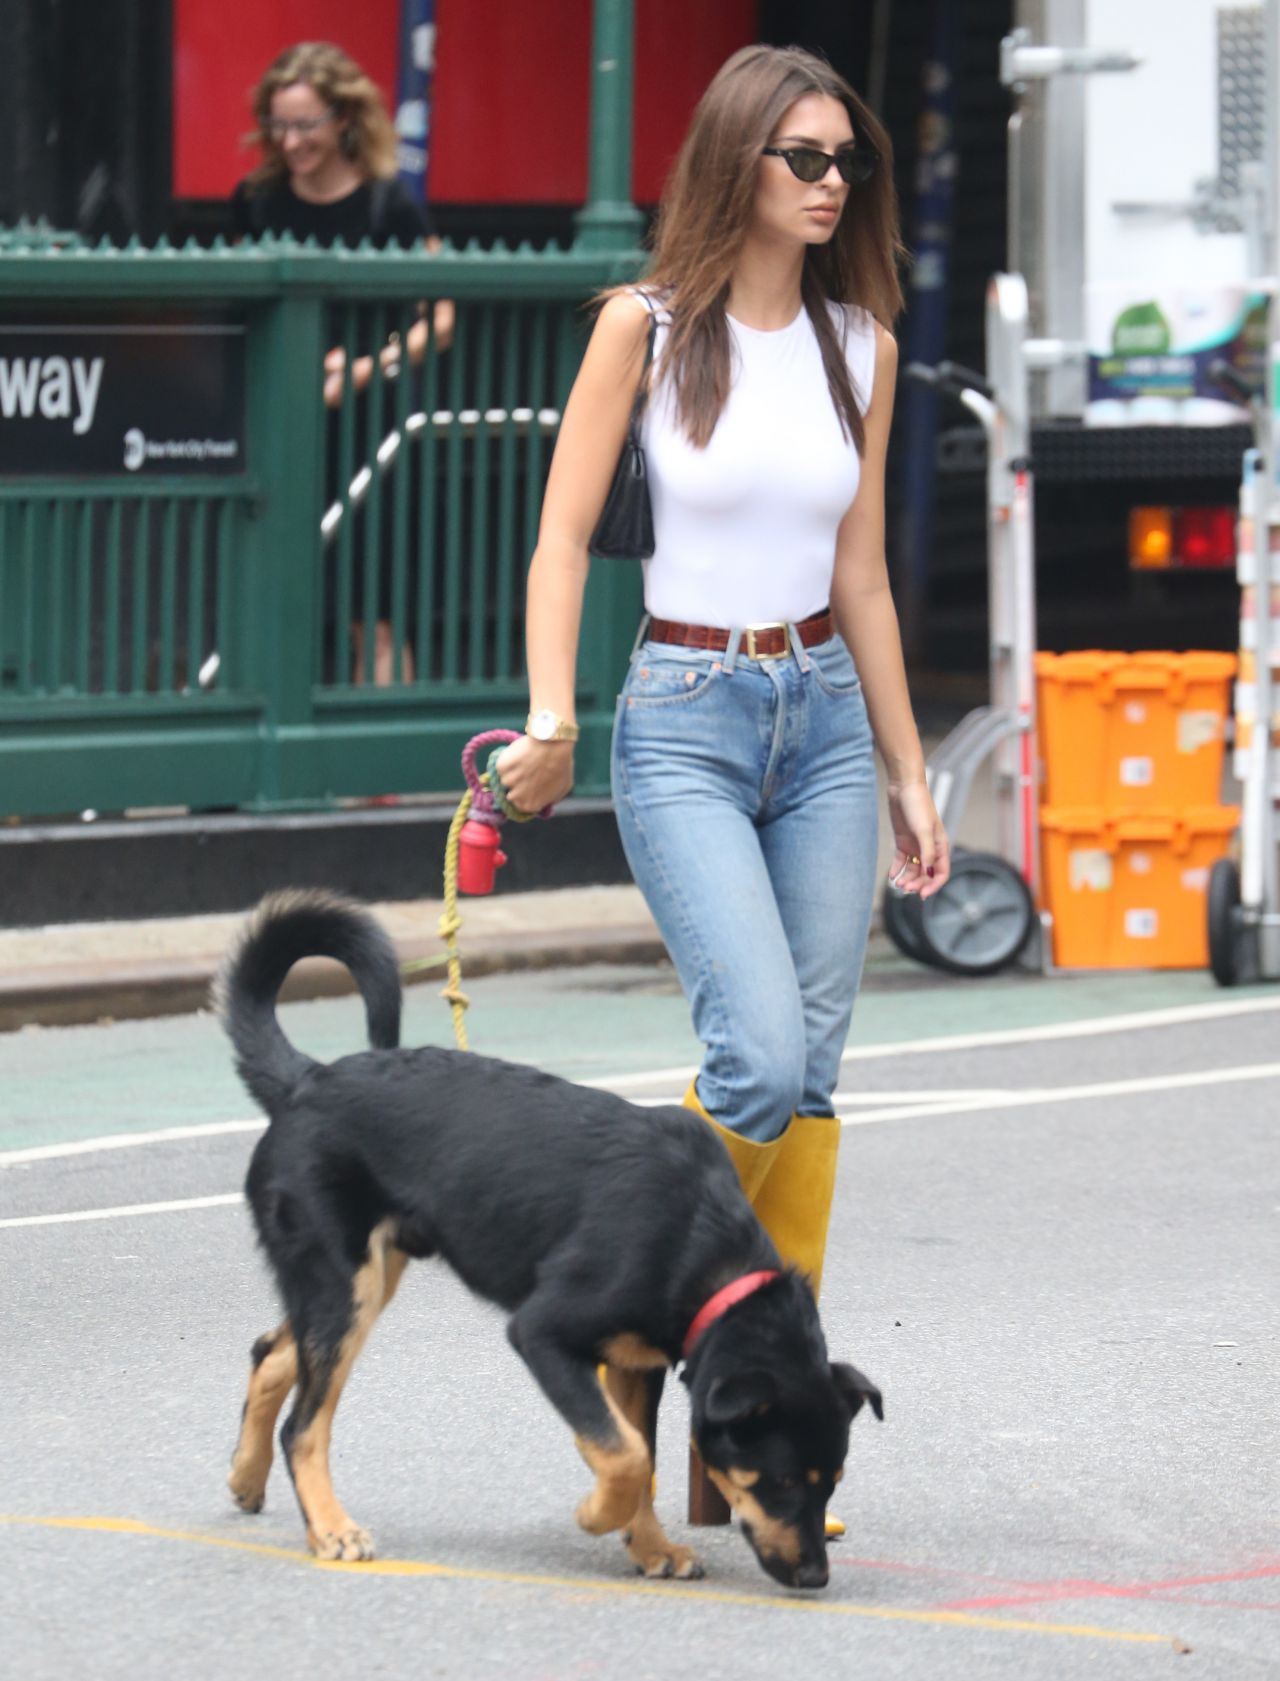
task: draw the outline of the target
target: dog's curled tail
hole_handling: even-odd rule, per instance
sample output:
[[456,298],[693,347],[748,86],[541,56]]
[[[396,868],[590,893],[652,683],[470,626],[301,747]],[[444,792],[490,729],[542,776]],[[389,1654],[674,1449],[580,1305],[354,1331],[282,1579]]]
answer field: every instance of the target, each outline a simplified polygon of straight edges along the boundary
[[263,898],[214,982],[213,1002],[235,1049],[239,1073],[256,1101],[271,1116],[315,1063],[288,1041],[275,1015],[276,998],[291,967],[302,958],[320,956],[338,960],[351,971],[365,1003],[369,1042],[375,1048],[393,1048],[399,1044],[401,993],[398,961],[389,937],[366,910],[323,890],[290,890]]

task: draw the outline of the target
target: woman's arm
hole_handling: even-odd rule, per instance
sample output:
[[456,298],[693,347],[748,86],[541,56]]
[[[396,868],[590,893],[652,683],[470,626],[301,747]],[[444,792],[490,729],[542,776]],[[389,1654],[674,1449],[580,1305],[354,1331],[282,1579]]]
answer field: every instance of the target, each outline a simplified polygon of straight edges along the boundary
[[[564,411],[544,498],[537,542],[527,579],[526,646],[531,711],[549,709],[570,723],[575,718],[575,675],[583,595],[589,564],[587,544],[598,520],[619,459],[643,365],[650,313],[642,301],[625,293],[611,298],[602,308]],[[506,749],[501,758],[502,782],[519,809],[532,812],[565,797],[573,783],[573,747],[567,742],[542,743],[526,736]]]
[[900,887],[929,896],[943,885],[949,872],[948,844],[925,780],[924,759],[909,698],[897,616],[890,589],[884,547],[885,462],[892,414],[897,366],[897,346],[891,335],[878,327],[873,399],[866,416],[866,435],[859,490],[839,529],[831,603],[837,628],[850,649],[860,677],[873,733],[887,772],[889,805],[896,849],[891,871]]
[[[439,299],[431,307],[431,324],[429,333],[425,305],[418,306],[422,312],[407,331],[404,341],[410,363],[420,364],[425,355],[429,338],[433,337],[438,351],[447,350],[452,342],[456,315],[455,303],[450,299]],[[328,407],[340,406],[344,383],[345,353],[340,346],[328,351],[324,360],[324,400]],[[373,371],[373,357],[366,355],[355,359],[352,364],[351,377],[353,389],[362,392],[370,383]],[[395,377],[399,371],[401,348],[398,335],[393,335],[393,340],[382,349],[380,358],[384,372],[388,377]],[[442,248],[442,240],[432,234],[423,241],[425,249],[431,253]]]
[[[439,299],[431,307],[431,329],[430,336],[434,337],[437,350],[447,350],[452,342],[456,314],[455,305],[452,299]],[[410,328],[406,338],[410,361],[419,363],[424,356],[429,336],[425,311],[427,306],[421,305],[423,312]],[[428,235],[424,242],[425,249],[432,254],[442,249],[443,242],[439,235]]]

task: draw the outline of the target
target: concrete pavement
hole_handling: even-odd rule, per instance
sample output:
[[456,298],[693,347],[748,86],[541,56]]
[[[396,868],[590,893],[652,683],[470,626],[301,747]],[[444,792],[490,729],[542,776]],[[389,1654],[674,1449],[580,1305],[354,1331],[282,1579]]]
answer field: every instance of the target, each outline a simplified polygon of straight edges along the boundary
[[[200,1009],[207,999],[209,983],[245,912],[225,914],[0,928],[0,1033],[32,1025],[63,1025],[184,1013]],[[594,963],[653,962],[665,957],[665,949],[638,889],[628,886],[567,887],[460,899],[464,977]],[[443,957],[444,948],[438,931],[443,901],[427,898],[373,904],[407,964]],[[283,996],[296,1000],[350,991],[349,978],[337,966],[320,961],[297,966]],[[988,774],[976,778],[960,840],[971,847],[995,846],[996,824]],[[893,850],[882,799],[880,803],[879,868],[883,879]],[[406,974],[406,982],[434,980],[443,975],[443,965]],[[511,850],[523,844],[518,833]]]
[[[239,912],[208,916],[149,919],[135,922],[80,923],[0,931],[0,1030],[185,1013],[203,1007],[211,980],[245,915]],[[460,900],[463,977],[592,962],[644,962],[660,960],[666,951],[636,887],[573,888]],[[373,905],[405,963],[439,963],[406,974],[407,982],[441,980],[445,947],[438,930],[444,902],[432,899]],[[298,964],[285,988],[285,998],[298,999],[351,991],[350,979],[342,968],[321,959]]]

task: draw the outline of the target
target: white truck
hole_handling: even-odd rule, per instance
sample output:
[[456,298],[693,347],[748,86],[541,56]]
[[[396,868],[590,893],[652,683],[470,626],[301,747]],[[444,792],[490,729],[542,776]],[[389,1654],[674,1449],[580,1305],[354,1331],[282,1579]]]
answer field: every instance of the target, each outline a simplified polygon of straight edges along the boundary
[[1014,31],[1003,44],[1001,74],[1015,102],[1010,124],[1008,268],[1028,281],[1031,333],[1078,348],[1077,353],[1032,376],[1031,415],[1037,485],[1091,486],[1094,506],[1127,517],[1129,563],[1144,571],[1235,567],[1236,488],[1249,432],[1248,391],[1261,389],[1266,343],[1266,300],[1254,287],[1265,271],[1265,6],[1252,0],[1016,0]]
[[[1103,544],[1085,561],[1082,534],[1120,513],[1139,584],[1177,572],[1215,572],[1219,646],[1240,646],[1254,665],[1237,686],[1236,721],[1272,716],[1273,556],[1280,545],[1280,302],[1280,116],[1272,90],[1280,89],[1280,0],[1017,0],[1015,29],[1002,44],[1001,78],[1012,91],[1008,269],[987,287],[985,378],[946,362],[907,370],[957,395],[982,426],[987,474],[989,703],[968,714],[930,758],[929,775],[940,813],[955,834],[975,772],[991,758],[999,832],[996,853],[957,852],[951,881],[930,902],[885,895],[885,927],[904,952],[944,968],[972,974],[1047,956],[1051,912],[1041,907],[1036,755],[1036,598],[1050,582],[1089,605],[1088,565],[1111,557]],[[1280,889],[1276,861],[1276,755],[1265,722],[1236,753],[1245,793],[1240,867],[1225,857],[1213,867],[1208,904],[1211,966],[1220,980],[1280,978]],[[1110,621],[1104,635],[1141,647],[1126,629]],[[1212,644],[1200,619],[1191,634],[1200,647]],[[1134,592],[1138,605],[1160,603],[1151,589]]]
[[1225,856],[1212,867],[1207,910],[1211,969],[1220,983],[1280,978],[1280,703],[1280,129],[1280,0],[1016,0],[1014,31],[1002,46],[1002,78],[1016,96],[1010,128],[1009,268],[1028,282],[1028,331],[1041,341],[1027,393],[1029,450],[1037,482],[1070,486],[1078,503],[1127,502],[1130,565],[1145,573],[1211,568],[1221,572],[1222,604],[1237,630],[1242,662],[1235,700],[1235,767],[1244,791],[1238,860]]

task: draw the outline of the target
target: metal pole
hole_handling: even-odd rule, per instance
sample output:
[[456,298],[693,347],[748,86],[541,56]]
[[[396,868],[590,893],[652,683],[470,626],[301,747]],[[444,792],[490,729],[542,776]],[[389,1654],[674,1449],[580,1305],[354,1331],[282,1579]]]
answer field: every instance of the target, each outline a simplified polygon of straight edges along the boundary
[[1028,378],[1025,348],[1029,308],[1027,285],[1020,274],[994,275],[988,285],[986,307],[986,373],[994,391],[999,421],[988,443],[990,703],[1017,721],[1017,731],[1000,741],[995,761],[999,845],[1003,856],[1015,862],[1034,892],[1037,883],[1038,843],[1034,753],[1035,729],[1035,571]]
[[[922,142],[917,166],[913,223],[915,258],[912,274],[906,361],[932,366],[945,357],[957,163],[954,129],[957,32],[950,0],[935,0],[928,15],[929,49],[922,71],[920,105]],[[939,396],[935,386],[911,380],[903,391],[899,464],[902,495],[897,566],[899,582],[898,605],[904,650],[909,664],[919,664],[924,657],[934,513]]]
[[593,0],[588,200],[576,218],[575,247],[585,251],[624,251],[639,245],[644,219],[631,200],[634,23],[633,0]]
[[[1276,289],[1280,268],[1280,111],[1280,0],[1266,0],[1266,22],[1266,256],[1270,287],[1267,381],[1264,406],[1267,419],[1263,452],[1263,489],[1254,523],[1256,712],[1254,726],[1254,776],[1257,801],[1259,866],[1255,881],[1246,885],[1260,890],[1261,908],[1268,920],[1280,913],[1280,873],[1277,869],[1275,791],[1277,754],[1271,736],[1276,694],[1273,666],[1276,635],[1273,591],[1276,574],[1273,544],[1280,514],[1280,293]],[[1262,972],[1270,977],[1280,973],[1280,932],[1263,924],[1260,953]]]

